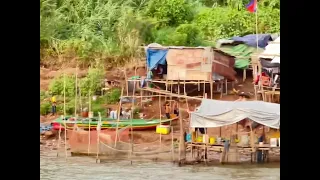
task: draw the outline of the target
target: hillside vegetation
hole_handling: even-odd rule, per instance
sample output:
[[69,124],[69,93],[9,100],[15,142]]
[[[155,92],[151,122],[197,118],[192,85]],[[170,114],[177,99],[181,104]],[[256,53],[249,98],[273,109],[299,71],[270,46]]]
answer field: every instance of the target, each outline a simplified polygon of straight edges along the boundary
[[[142,52],[139,46],[155,42],[165,45],[181,45],[188,46],[213,45],[217,39],[256,33],[255,32],[255,14],[248,12],[244,7],[250,0],[40,0],[40,52],[41,56],[40,60],[42,64],[55,64],[67,61],[74,60],[78,62],[102,62],[114,65],[120,65],[132,60],[140,57]],[[275,33],[280,32],[280,0],[260,0],[258,12],[258,24],[259,33]]]

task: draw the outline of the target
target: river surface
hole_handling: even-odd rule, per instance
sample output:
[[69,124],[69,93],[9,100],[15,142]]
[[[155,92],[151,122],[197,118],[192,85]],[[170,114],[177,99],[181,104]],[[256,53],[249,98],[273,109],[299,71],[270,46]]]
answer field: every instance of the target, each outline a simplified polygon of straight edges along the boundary
[[131,165],[130,161],[103,162],[99,164],[95,162],[95,158],[85,157],[68,157],[67,160],[63,157],[57,158],[55,152],[40,152],[40,179],[43,180],[128,180],[165,180],[169,179],[174,180],[194,180],[198,179],[217,180],[280,180],[280,169],[279,164],[257,165],[253,165],[249,164],[245,165],[227,165],[207,166],[199,165],[179,167],[175,164],[167,162],[135,162]]

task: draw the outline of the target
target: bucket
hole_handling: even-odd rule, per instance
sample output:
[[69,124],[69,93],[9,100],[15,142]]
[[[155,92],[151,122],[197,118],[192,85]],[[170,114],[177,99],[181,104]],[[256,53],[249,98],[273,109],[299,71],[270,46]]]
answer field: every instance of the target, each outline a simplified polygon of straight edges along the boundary
[[89,118],[93,118],[93,112],[91,110],[89,113],[88,111],[88,116]]
[[92,100],[95,101],[97,100],[97,96],[95,94],[93,97],[92,95]]
[[82,117],[88,117],[88,113],[89,112],[86,111],[82,112]]
[[209,139],[209,143],[212,144],[216,143],[215,142],[215,138],[214,137],[210,137]]

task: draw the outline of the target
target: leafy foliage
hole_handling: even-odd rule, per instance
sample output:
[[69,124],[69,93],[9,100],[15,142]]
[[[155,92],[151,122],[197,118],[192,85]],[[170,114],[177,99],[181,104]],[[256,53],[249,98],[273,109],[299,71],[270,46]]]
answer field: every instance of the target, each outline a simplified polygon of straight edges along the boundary
[[[165,45],[177,45],[192,46],[205,45],[207,41],[214,41],[220,38],[228,38],[232,36],[251,34],[256,33],[255,26],[255,14],[247,11],[244,6],[250,1],[248,0],[134,0],[40,0],[40,45],[41,59],[53,59],[47,57],[75,57],[79,60],[102,61],[115,65],[126,63],[130,59],[140,56],[139,49],[140,45],[155,42]],[[258,33],[278,33],[280,30],[280,0],[264,0],[259,2],[258,15]]]
[[63,95],[64,91],[64,83],[65,85],[65,95],[68,96],[75,96],[75,77],[73,76],[62,75],[57,78],[54,79],[49,85],[49,91],[54,95]]

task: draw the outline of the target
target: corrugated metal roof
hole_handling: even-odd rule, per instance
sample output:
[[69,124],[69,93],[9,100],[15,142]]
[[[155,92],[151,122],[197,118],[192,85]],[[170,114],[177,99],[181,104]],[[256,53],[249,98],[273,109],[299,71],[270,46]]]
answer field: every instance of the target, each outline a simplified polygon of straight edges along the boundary
[[261,52],[264,50],[260,48],[257,51],[257,48],[249,46],[244,44],[239,44],[241,45],[233,46],[228,46],[226,45],[219,48],[220,50],[235,57],[236,62],[235,63],[235,68],[244,69],[248,68],[249,64],[250,66],[251,56],[252,54],[257,52]]

